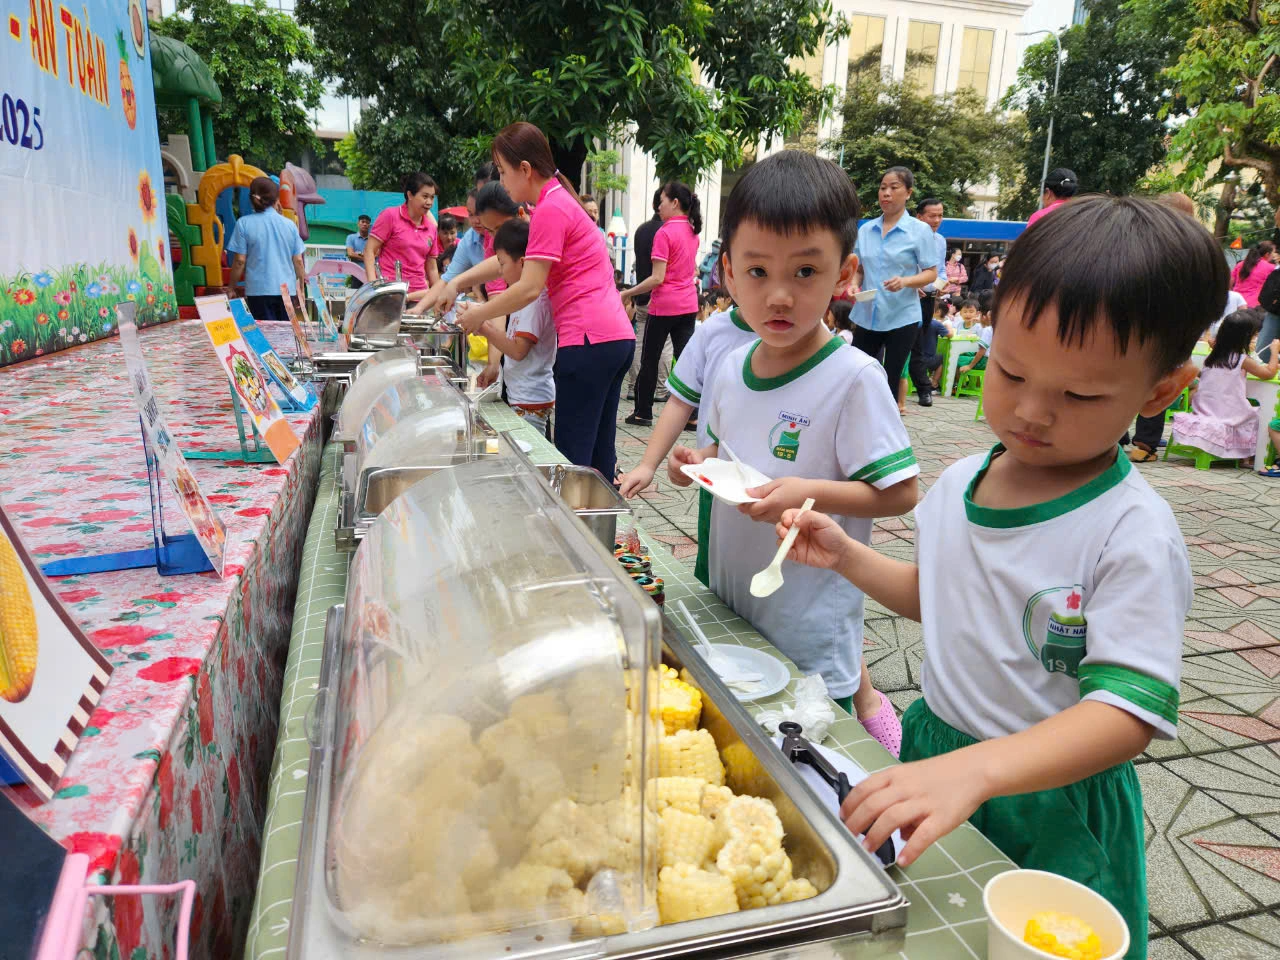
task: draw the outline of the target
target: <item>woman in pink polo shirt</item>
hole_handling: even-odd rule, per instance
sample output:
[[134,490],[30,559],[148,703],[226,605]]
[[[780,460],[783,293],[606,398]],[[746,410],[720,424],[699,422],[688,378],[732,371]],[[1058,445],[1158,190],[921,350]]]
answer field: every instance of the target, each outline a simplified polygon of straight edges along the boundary
[[672,181],[662,187],[658,213],[663,223],[655,235],[651,255],[653,269],[650,277],[620,294],[623,301],[652,291],[642,350],[641,366],[636,381],[636,402],[633,414],[626,419],[626,424],[652,426],[652,409],[661,354],[669,335],[673,349],[673,365],[694,332],[699,304],[697,287],[698,239],[702,224],[699,199],[684,182]]
[[424,173],[416,172],[406,177],[403,183],[405,204],[384,209],[373,223],[364,253],[366,278],[395,279],[396,262],[400,262],[402,278],[409,283],[410,294],[426,290],[439,279],[437,259],[441,253],[436,224],[430,213],[437,188],[433,179]]
[[[555,445],[574,464],[593,466],[612,482],[616,474],[615,421],[622,381],[631,364],[635,337],[614,283],[614,267],[595,224],[589,219],[570,183],[557,171],[547,139],[535,125],[520,121],[503,129],[495,138],[492,153],[505,188],[513,201],[535,204],[521,279],[485,304],[460,304],[457,320],[469,333],[478,330],[486,321],[515,312],[533,302],[545,287],[551,299],[558,343],[554,372],[556,391]],[[492,276],[497,276],[497,262],[492,258]],[[477,272],[491,266],[488,260]]]

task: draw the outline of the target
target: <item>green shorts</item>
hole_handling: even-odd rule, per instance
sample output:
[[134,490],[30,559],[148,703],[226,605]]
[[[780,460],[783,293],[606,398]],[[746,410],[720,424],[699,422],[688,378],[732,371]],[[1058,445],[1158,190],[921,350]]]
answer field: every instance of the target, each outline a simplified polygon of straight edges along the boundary
[[709,545],[713,499],[713,495],[704,488],[699,487],[698,511],[698,545],[695,563],[695,578],[709,589]]
[[[1073,879],[1095,890],[1117,908],[1129,926],[1131,941],[1124,960],[1143,960],[1147,957],[1148,913],[1142,796],[1133,763],[1126,762],[1062,788],[987,800],[969,821],[1019,867],[1047,871]],[[910,762],[944,754],[978,742],[939,719],[920,698],[911,705],[902,718],[903,731],[902,762]]]
[[1271,420],[1268,425],[1268,429],[1276,431],[1280,431],[1280,416]]
[[[960,354],[957,361],[957,369],[964,366],[974,359],[976,352]],[[986,368],[987,362],[987,356],[986,355],[974,365],[973,369],[981,370]]]

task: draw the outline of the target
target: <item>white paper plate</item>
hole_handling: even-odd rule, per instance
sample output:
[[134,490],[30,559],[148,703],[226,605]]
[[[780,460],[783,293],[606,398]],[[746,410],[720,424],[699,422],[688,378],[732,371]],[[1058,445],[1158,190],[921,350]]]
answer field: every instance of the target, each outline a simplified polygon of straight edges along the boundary
[[736,687],[728,688],[740,702],[765,698],[783,690],[791,680],[790,673],[782,662],[762,651],[731,644],[712,644],[712,649],[734,663],[736,667],[745,672],[749,671],[763,675],[763,679],[755,684],[754,688],[745,691]]
[[521,451],[527,454],[532,452],[533,448],[532,444],[522,439],[516,438],[516,442]]
[[760,499],[746,494],[748,488],[763,485],[771,479],[748,464],[742,464],[742,469],[750,482],[744,485],[736,463],[730,460],[711,458],[699,464],[684,464],[681,471],[697,484],[725,502],[736,505],[751,502],[756,502]]
[[875,298],[877,291],[875,288],[860,291],[854,295],[854,301],[858,303],[868,302]]

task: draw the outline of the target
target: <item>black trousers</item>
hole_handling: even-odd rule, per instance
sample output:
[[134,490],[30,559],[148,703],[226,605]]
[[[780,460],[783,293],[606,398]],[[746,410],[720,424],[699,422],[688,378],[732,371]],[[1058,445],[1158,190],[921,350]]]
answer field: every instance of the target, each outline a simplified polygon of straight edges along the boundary
[[[1157,415],[1149,417],[1138,416],[1132,439],[1133,443],[1140,445],[1152,452],[1156,452],[1163,434],[1163,430],[1165,423],[1165,415],[1163,411]],[[1123,442],[1128,443],[1128,433]]]
[[908,365],[909,374],[919,397],[927,397],[932,392],[932,382],[930,376],[930,369],[925,361],[924,349],[927,328],[932,321],[935,303],[935,296],[931,294],[921,298],[922,323],[918,329],[916,340],[911,348]]
[[634,416],[651,418],[659,365],[663,348],[669,335],[672,342],[672,367],[695,331],[696,323],[696,313],[666,316],[650,313],[647,319],[643,339],[640,369],[636,379]]
[[882,331],[874,331],[861,327],[855,327],[853,342],[854,346],[881,362],[892,394],[896,398],[899,379],[918,335],[919,324],[912,324],[890,330]]

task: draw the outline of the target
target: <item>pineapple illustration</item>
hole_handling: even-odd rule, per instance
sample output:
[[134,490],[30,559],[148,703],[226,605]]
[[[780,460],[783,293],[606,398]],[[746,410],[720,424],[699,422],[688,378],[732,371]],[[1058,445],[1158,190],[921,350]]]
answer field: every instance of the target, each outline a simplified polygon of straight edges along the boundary
[[128,49],[124,35],[122,31],[117,31],[117,40],[120,57],[119,68],[121,96],[125,117],[128,125],[131,130],[135,129],[137,120],[137,99],[132,77],[128,65]]

